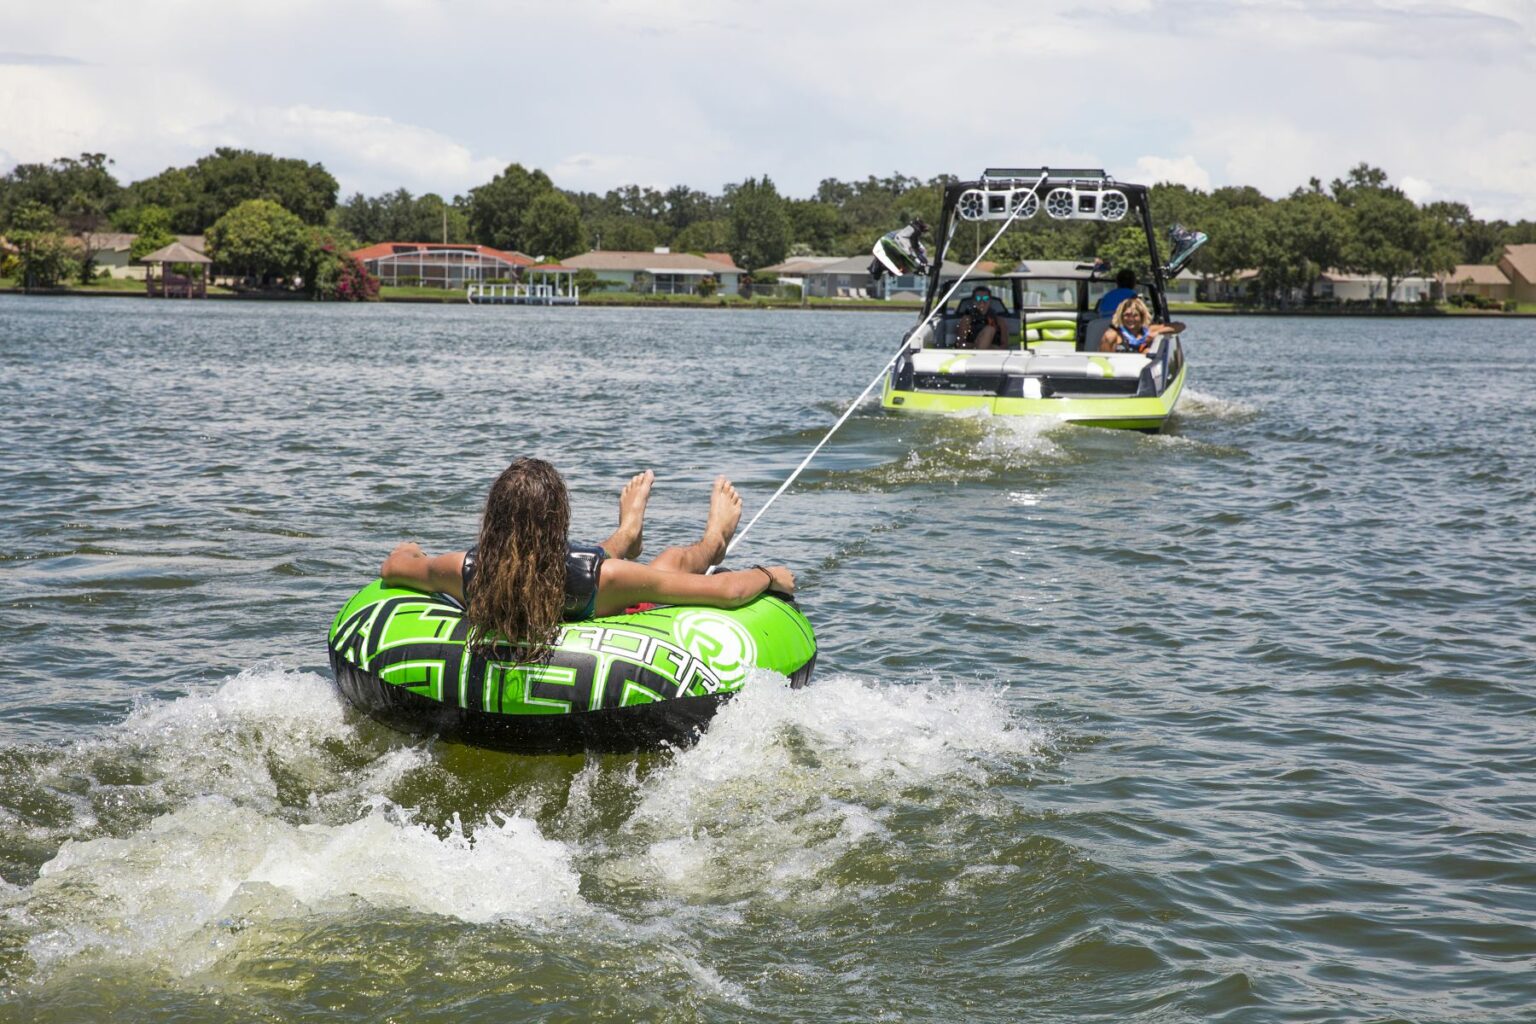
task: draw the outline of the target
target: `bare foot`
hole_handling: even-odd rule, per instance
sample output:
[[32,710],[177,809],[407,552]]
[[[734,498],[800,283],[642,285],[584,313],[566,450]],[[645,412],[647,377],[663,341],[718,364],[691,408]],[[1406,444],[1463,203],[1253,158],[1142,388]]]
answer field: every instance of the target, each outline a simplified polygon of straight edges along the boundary
[[654,473],[649,469],[632,477],[622,490],[619,500],[619,524],[614,536],[621,541],[623,552],[621,557],[631,560],[638,558],[643,548],[643,526],[645,509],[654,480]]
[[704,531],[704,541],[714,541],[718,548],[710,564],[719,564],[723,559],[728,545],[740,520],[742,505],[741,498],[729,480],[723,474],[715,479],[712,492],[708,517]]

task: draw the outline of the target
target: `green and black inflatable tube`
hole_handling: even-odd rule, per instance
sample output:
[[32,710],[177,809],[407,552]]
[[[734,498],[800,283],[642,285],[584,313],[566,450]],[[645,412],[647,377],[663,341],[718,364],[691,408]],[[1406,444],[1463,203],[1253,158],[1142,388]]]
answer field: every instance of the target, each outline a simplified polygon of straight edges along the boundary
[[797,688],[808,682],[817,655],[813,628],[792,600],[766,594],[735,610],[674,606],[565,624],[547,661],[535,665],[495,659],[496,651],[470,649],[462,607],[444,595],[388,587],[376,580],[354,595],[336,615],[328,635],[329,658],[339,689],[352,704],[393,728],[492,749],[528,753],[624,751],[693,743],[721,704],[741,688],[754,667],[782,674]]

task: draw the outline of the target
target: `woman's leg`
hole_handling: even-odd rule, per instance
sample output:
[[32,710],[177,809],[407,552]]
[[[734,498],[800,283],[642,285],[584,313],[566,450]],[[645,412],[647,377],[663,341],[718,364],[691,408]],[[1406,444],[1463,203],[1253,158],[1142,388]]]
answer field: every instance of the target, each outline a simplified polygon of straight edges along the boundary
[[729,480],[722,475],[716,478],[712,490],[708,518],[700,540],[691,545],[666,549],[650,563],[655,568],[668,571],[698,574],[720,562],[739,522],[741,514],[741,499]]
[[610,557],[632,560],[638,558],[643,548],[643,525],[645,508],[654,480],[654,473],[649,469],[632,477],[622,490],[619,501],[620,510],[618,527],[612,535],[601,545]]

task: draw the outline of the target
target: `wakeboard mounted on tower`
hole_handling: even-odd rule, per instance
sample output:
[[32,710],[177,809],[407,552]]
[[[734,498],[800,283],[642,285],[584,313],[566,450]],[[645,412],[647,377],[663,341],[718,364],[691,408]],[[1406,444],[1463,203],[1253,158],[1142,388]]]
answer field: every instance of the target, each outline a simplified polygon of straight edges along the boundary
[[1164,269],[1165,276],[1171,278],[1183,268],[1198,249],[1210,239],[1207,234],[1176,224],[1169,229],[1169,236],[1173,246],[1171,256]]
[[927,253],[920,238],[929,229],[922,217],[914,217],[907,226],[887,233],[876,242],[872,249],[873,260],[867,269],[872,281],[866,288],[866,294],[873,298],[880,296],[880,280],[887,274],[895,276],[915,275],[926,276],[930,270]]

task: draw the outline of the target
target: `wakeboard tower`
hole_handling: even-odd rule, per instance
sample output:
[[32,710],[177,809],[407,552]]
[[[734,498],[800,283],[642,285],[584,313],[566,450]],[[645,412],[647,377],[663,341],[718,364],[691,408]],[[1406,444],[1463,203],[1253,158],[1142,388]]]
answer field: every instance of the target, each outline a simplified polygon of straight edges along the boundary
[[[1178,330],[1157,334],[1143,351],[1100,351],[1101,338],[1112,328],[1111,310],[1101,313],[1097,302],[1116,287],[1116,270],[1103,260],[1024,260],[1010,270],[961,274],[945,270],[944,256],[963,222],[996,224],[1002,232],[1041,213],[1057,221],[1123,222],[1138,228],[1146,243],[1150,273],[1136,283],[1135,293],[1149,308],[1152,324],[1169,324],[1165,281],[1180,270],[1207,239],[1203,233],[1178,226],[1170,234],[1173,255],[1166,264],[1159,257],[1145,186],[1118,182],[1099,169],[990,168],[977,180],[956,182],[946,186],[922,312],[885,379],[881,406],[890,411],[921,413],[987,412],[998,415],[1042,416],[1079,424],[1153,432],[1163,429],[1181,395],[1188,371]],[[976,286],[990,291],[990,308],[1003,335],[999,348],[970,348]]]

